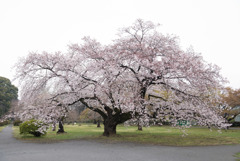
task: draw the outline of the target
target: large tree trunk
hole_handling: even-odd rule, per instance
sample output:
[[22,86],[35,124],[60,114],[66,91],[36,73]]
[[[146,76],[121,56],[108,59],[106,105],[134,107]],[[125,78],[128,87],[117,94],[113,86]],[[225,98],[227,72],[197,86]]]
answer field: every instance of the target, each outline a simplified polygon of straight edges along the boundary
[[[85,99],[80,99],[80,101],[90,109],[100,114],[102,117],[104,121],[103,123],[104,125],[104,131],[103,136],[108,136],[115,135],[116,133],[116,126],[119,124],[123,123],[128,120],[132,118],[132,111],[126,112],[127,113],[122,113],[122,110],[118,108],[115,108],[113,109],[105,105],[104,108],[105,111],[100,110],[102,109],[94,108],[92,107],[87,104],[84,100]],[[100,100],[97,97],[95,98],[98,100]]]
[[107,108],[105,108],[111,112],[108,112],[108,116],[107,114],[105,118],[104,116],[104,123],[103,121],[104,127],[104,131],[103,136],[107,136],[108,137],[114,135],[116,135],[116,129],[117,125],[123,123],[128,120],[132,118],[131,112],[123,113],[122,114],[121,110],[115,109],[114,108],[115,114],[112,114],[113,111],[112,111]]
[[108,137],[114,135],[116,135],[116,131],[117,123],[115,122],[111,119],[107,118],[106,121],[105,119],[103,125],[104,123],[104,131],[103,136],[107,136]]

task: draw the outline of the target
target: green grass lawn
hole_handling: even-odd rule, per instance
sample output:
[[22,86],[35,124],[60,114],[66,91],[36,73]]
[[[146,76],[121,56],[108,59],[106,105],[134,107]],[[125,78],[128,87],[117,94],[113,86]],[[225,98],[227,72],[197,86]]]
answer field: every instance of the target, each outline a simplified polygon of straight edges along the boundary
[[4,127],[6,126],[0,126],[0,131],[1,133],[2,129],[6,128]]
[[234,156],[237,158],[236,161],[240,161],[240,151],[238,154],[237,152]]
[[194,127],[187,130],[188,135],[183,137],[182,134],[183,134],[181,130],[172,127],[166,126],[159,127],[155,126],[147,128],[143,128],[143,131],[137,131],[137,127],[131,126],[126,127],[121,125],[117,126],[117,136],[107,137],[102,136],[103,130],[103,124],[101,128],[97,128],[96,125],[90,124],[82,124],[81,126],[75,125],[65,125],[64,128],[67,133],[63,134],[56,134],[56,132],[48,131],[47,135],[39,138],[36,138],[30,135],[19,135],[19,127],[14,127],[14,136],[19,139],[34,142],[39,142],[46,143],[59,141],[70,140],[82,139],[95,140],[102,142],[108,142],[112,143],[121,142],[131,142],[143,144],[170,145],[168,146],[192,146],[215,145],[240,144],[240,129],[229,130],[225,131],[223,130],[221,134],[216,130],[211,131],[206,128],[202,128]]

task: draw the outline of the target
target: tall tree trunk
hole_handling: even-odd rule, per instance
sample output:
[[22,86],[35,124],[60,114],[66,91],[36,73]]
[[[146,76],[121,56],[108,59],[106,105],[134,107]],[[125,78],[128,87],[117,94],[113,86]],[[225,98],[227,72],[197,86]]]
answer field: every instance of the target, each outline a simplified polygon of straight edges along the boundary
[[108,136],[115,135],[116,133],[116,126],[119,124],[123,123],[128,120],[132,118],[132,111],[126,112],[127,113],[122,113],[122,110],[117,108],[115,108],[113,109],[105,105],[104,108],[105,111],[103,111],[100,109],[96,108],[96,109],[89,106],[84,100],[84,99],[79,100],[90,109],[100,114],[102,117],[104,121],[103,123],[104,125],[104,131],[103,136]]
[[100,124],[100,120],[98,120],[97,123],[97,127],[100,128],[101,127]]
[[138,131],[142,131],[142,124],[141,126],[138,122]]
[[63,133],[65,133],[62,120],[60,120],[59,123],[59,128],[57,132],[58,134]]
[[132,118],[132,112],[122,113],[121,109],[119,109],[115,108],[114,111],[115,112],[113,115],[113,110],[107,107],[105,107],[105,111],[106,110],[108,115],[105,115],[105,117],[103,117],[104,121],[103,123],[104,125],[104,131],[103,136],[107,136],[116,135],[116,129],[117,125],[123,123],[128,120]]
[[52,125],[52,131],[56,131],[56,123],[55,121]]
[[142,131],[142,126],[140,124],[138,127],[138,131]]
[[104,107],[107,112],[107,114],[105,118],[104,119],[104,123],[103,121],[104,127],[104,131],[103,136],[107,136],[108,137],[112,135],[116,135],[116,127],[118,123],[117,120],[119,120],[119,116],[121,112],[118,110],[114,116],[113,113],[113,109],[112,109],[107,106]]
[[112,121],[113,120],[107,119],[105,119],[103,125],[104,123],[104,131],[103,136],[107,136],[108,137],[114,135],[116,135],[116,131],[117,123]]

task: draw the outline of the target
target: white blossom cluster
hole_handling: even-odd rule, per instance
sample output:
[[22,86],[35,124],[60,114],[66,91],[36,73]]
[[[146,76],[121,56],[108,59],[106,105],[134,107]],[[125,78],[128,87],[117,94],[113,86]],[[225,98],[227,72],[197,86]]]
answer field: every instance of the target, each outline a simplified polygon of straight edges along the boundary
[[61,117],[66,117],[66,113],[67,113],[66,109],[62,107],[52,106],[46,106],[42,105],[34,106],[30,105],[32,106],[26,106],[23,110],[18,112],[15,117],[20,118],[20,120],[24,122],[25,121],[33,119],[37,120],[37,126],[39,126],[38,131],[43,134],[46,133],[46,132],[50,125],[54,125],[57,124],[57,123]]

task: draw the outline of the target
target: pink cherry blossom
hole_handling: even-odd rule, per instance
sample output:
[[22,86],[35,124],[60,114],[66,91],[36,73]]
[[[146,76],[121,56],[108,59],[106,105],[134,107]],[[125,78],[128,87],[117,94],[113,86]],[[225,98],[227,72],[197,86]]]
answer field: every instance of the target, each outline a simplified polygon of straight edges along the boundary
[[[137,20],[133,25],[127,28],[123,28],[119,34],[119,38],[113,41],[113,43],[105,46],[95,40],[88,37],[83,38],[83,44],[70,44],[67,53],[30,52],[27,57],[20,60],[16,67],[16,77],[21,83],[21,99],[28,104],[25,111],[22,115],[27,119],[32,117],[27,111],[38,111],[38,116],[33,115],[49,122],[57,121],[54,118],[60,117],[65,114],[67,107],[79,102],[83,104],[88,108],[98,113],[103,117],[104,123],[104,135],[108,136],[116,133],[116,126],[121,123],[130,122],[138,122],[139,125],[147,125],[151,122],[158,122],[169,121],[175,126],[179,120],[195,121],[198,125],[207,126],[215,126],[222,128],[228,126],[225,121],[219,114],[220,110],[219,108],[220,100],[218,94],[225,80],[220,74],[219,66],[209,64],[203,60],[201,54],[197,53],[191,48],[185,51],[180,48],[178,37],[161,34],[158,30],[158,25],[148,21]],[[37,106],[32,105],[37,101],[43,90],[48,89],[49,94],[45,99],[44,103]]]

